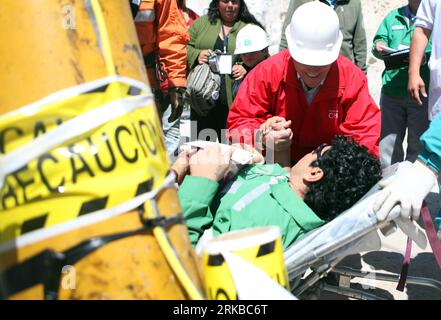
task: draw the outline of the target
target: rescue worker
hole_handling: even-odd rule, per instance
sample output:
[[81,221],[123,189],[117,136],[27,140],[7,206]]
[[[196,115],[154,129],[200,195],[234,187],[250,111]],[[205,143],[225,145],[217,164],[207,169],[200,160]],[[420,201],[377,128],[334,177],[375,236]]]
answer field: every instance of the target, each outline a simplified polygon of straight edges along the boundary
[[[349,135],[365,146],[374,154],[378,156],[378,148],[381,126],[381,112],[368,92],[368,82],[364,73],[348,59],[338,54],[344,37],[339,30],[339,21],[334,9],[320,2],[315,1],[305,4],[297,9],[286,32],[289,48],[261,62],[244,80],[228,115],[227,125],[229,130],[228,137],[235,142],[254,144],[257,134],[266,149],[275,150],[281,145],[291,144],[291,161],[298,161],[302,156],[311,151],[323,142],[331,143],[333,136],[337,134]],[[269,123],[272,130],[267,130]]]
[[[172,122],[179,118],[183,110],[183,96],[186,85],[186,63],[187,55],[186,46],[189,41],[189,37],[186,22],[175,0],[130,0],[136,28],[148,76],[149,82],[155,95],[157,106],[160,106],[159,114],[161,115],[169,105],[167,95],[169,93],[172,111],[168,121]],[[161,88],[163,92],[160,89],[161,83],[168,79],[168,88]]]
[[236,96],[240,86],[247,74],[258,64],[270,56],[268,50],[269,44],[268,37],[265,31],[257,25],[249,24],[242,28],[239,32],[236,39],[236,48],[234,54],[241,56],[246,73],[244,77],[234,81],[233,86],[233,99]]
[[[366,58],[367,56],[367,47],[366,34],[364,26],[362,5],[360,0],[319,0],[322,2],[332,7],[337,14],[340,22],[340,29],[343,35],[343,42],[340,51],[341,54],[349,59],[360,68],[363,72],[367,72]],[[296,9],[301,6],[301,5],[315,0],[290,0],[289,6],[286,15],[282,30],[285,30],[289,24]],[[280,51],[288,48],[287,40],[285,35],[282,31],[282,35],[280,45]]]

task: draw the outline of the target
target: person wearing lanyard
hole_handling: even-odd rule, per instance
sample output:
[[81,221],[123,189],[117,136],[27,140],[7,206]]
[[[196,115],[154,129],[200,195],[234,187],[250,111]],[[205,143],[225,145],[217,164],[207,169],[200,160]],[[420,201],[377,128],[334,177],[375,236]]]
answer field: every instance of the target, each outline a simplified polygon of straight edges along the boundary
[[[199,64],[208,63],[208,59],[210,55],[210,50],[219,50],[223,53],[218,60],[221,76],[221,86],[220,95],[214,108],[204,117],[199,116],[194,112],[191,113],[192,127],[192,134],[196,131],[198,136],[190,138],[205,140],[209,138],[210,141],[225,141],[223,131],[226,127],[226,120],[230,106],[232,102],[232,82],[243,77],[247,71],[240,64],[236,64],[239,60],[239,56],[234,54],[237,33],[247,24],[251,23],[262,26],[249,11],[244,0],[212,0],[209,6],[208,14],[200,17],[189,27],[190,41],[187,47],[187,60],[190,70]],[[198,127],[194,130],[195,125]]]

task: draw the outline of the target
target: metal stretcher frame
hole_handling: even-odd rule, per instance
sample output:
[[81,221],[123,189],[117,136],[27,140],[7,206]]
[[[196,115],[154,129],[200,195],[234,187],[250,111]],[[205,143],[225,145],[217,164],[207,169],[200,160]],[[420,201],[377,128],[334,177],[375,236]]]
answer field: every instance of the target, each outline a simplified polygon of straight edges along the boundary
[[[385,298],[367,292],[362,290],[350,288],[350,280],[357,278],[367,278],[372,279],[373,276],[376,280],[398,283],[401,275],[395,274],[389,274],[377,272],[357,270],[349,267],[336,267],[342,259],[338,259],[330,265],[324,266],[319,270],[313,271],[309,276],[304,279],[299,281],[299,284],[291,291],[295,296],[302,298],[303,293],[312,288],[317,289],[321,292],[324,291],[334,293],[358,300],[386,300]],[[441,291],[441,282],[435,279],[420,277],[408,276],[406,283],[410,284],[429,287]],[[334,275],[340,280],[342,276],[346,278],[344,282],[349,285],[341,285],[342,281],[338,281],[338,285],[327,282],[327,275]]]

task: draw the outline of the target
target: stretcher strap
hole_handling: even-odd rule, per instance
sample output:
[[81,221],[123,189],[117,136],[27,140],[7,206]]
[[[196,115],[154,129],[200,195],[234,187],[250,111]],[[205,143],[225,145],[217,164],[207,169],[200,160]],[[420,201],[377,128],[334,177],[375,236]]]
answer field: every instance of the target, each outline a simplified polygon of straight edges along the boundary
[[[430,213],[426,205],[421,209],[421,214],[428,239],[433,253],[438,266],[441,271],[441,245],[440,241],[437,236],[435,228],[431,218]],[[404,287],[406,282],[408,271],[410,263],[410,259],[412,247],[412,241],[409,237],[407,240],[407,245],[399,282],[396,289],[401,292],[404,291]]]
[[406,282],[408,274],[408,271],[411,259],[412,244],[412,240],[409,236],[407,239],[407,244],[404,258],[401,272],[400,277],[396,290],[403,292]]
[[430,213],[427,207],[424,207],[421,212],[425,228],[431,247],[432,251],[434,255],[439,268],[440,268],[441,271],[441,244],[439,239],[438,239],[434,225],[430,215]]

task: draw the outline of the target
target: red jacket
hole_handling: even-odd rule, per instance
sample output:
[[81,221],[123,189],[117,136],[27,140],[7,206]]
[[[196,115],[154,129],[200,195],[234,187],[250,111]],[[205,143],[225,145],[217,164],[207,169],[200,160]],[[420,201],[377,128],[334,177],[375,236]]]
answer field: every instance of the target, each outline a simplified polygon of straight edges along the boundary
[[247,75],[230,109],[227,121],[227,126],[229,130],[229,138],[238,141],[254,144],[254,133],[265,120],[273,116],[280,116],[292,121],[293,138],[291,151],[292,155],[292,160],[296,161],[322,143],[331,143],[333,136],[337,134],[351,135],[378,157],[378,148],[381,126],[381,112],[369,94],[367,79],[364,73],[348,59],[340,55],[333,64],[322,86],[309,106],[301,83],[298,79],[294,64],[288,50],[284,50],[260,63]]

